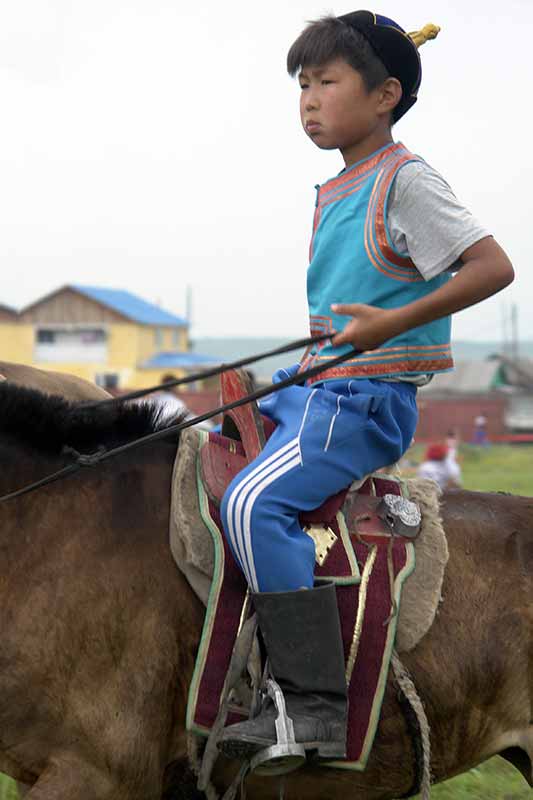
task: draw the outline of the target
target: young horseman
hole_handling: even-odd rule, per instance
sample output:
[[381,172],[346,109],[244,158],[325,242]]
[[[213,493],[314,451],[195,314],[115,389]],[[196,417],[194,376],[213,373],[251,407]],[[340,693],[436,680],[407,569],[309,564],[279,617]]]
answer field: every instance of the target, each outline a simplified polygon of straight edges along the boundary
[[[345,165],[341,173],[318,188],[308,279],[308,298],[312,333],[343,331],[287,373],[321,363],[325,370],[309,385],[295,385],[271,396],[261,409],[278,424],[261,455],[233,480],[222,502],[223,522],[233,552],[249,582],[272,673],[283,690],[296,741],[321,758],[339,758],[345,755],[347,700],[344,660],[334,586],[314,587],[315,543],[299,526],[298,513],[320,506],[327,498],[368,473],[399,460],[411,443],[417,420],[416,391],[436,373],[451,369],[450,316],[501,290],[513,280],[513,267],[500,246],[458,201],[441,175],[392,138],[391,128],[415,103],[422,72],[416,45],[394,21],[364,10],[337,17],[328,17],[308,25],[288,53],[288,72],[298,75],[301,87],[300,113],[304,131],[321,150],[339,149]],[[244,758],[276,743],[275,707],[267,704],[256,718],[226,728],[219,746],[227,755]],[[354,347],[363,353],[330,370],[328,360]]]

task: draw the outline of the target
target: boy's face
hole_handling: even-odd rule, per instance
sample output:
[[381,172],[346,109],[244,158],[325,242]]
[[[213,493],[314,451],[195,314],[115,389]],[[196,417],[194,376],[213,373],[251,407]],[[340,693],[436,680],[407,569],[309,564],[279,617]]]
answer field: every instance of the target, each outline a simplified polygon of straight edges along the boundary
[[[380,87],[371,92],[367,91],[362,76],[345,61],[339,58],[318,67],[304,67],[298,76],[301,89],[300,104],[300,112],[302,125],[306,133],[319,148],[326,149],[339,149],[343,151],[363,141],[383,123],[382,98]],[[389,117],[387,113],[386,117],[387,125]]]

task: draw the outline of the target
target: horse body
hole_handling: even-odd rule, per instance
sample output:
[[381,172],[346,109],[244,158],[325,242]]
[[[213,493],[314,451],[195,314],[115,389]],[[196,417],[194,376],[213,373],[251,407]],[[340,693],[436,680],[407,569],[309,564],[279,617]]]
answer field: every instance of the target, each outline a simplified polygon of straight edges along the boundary
[[[179,783],[186,763],[185,706],[203,621],[203,608],[174,564],[168,545],[169,494],[176,442],[155,443],[17,499],[0,504],[0,698],[0,770],[32,786],[30,800],[69,800],[83,795],[84,800],[153,800],[161,798],[166,775]],[[440,610],[433,626],[414,651],[402,657],[425,704],[431,729],[433,773],[437,781],[461,772],[504,749],[515,759],[522,753],[530,753],[533,677],[533,532],[531,499],[453,491],[446,496],[443,509],[450,553]],[[335,797],[380,800],[406,795],[415,783],[415,752],[393,683],[389,680],[374,748],[365,773],[309,766],[287,777],[286,798],[316,800]],[[48,447],[35,448],[28,433],[6,413],[0,416],[0,493],[8,492],[59,468],[66,460]],[[277,798],[277,781],[251,777],[249,793],[256,800]],[[221,762],[213,778],[219,790],[229,783],[237,765]],[[531,780],[531,763],[526,755],[522,767]],[[102,443],[103,431],[94,431],[94,443]],[[108,411],[107,426],[117,428]]]
[[[437,781],[464,771],[495,754],[502,753],[520,768],[529,783],[533,785],[532,765],[533,747],[532,705],[533,699],[533,599],[531,594],[533,571],[533,499],[467,492],[451,492],[445,499],[443,516],[450,549],[450,558],[443,588],[443,601],[435,624],[420,644],[405,660],[425,704],[431,726],[434,754],[432,769]],[[521,754],[509,748],[522,748]]]
[[103,389],[88,381],[74,375],[48,370],[44,370],[13,362],[0,361],[0,379],[13,384],[32,388],[47,394],[60,395],[72,401],[95,400],[103,400],[110,397],[110,394]]

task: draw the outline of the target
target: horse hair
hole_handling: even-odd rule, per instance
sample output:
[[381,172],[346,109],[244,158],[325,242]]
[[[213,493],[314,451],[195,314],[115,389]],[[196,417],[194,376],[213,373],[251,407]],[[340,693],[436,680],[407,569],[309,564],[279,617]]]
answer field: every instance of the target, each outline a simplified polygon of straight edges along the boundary
[[0,434],[47,453],[59,454],[66,445],[82,451],[89,451],[99,446],[104,446],[108,449],[165,428],[183,420],[185,413],[170,421],[163,419],[164,413],[160,406],[152,402],[114,404],[85,408],[83,404],[70,402],[57,395],[48,395],[36,390],[7,383],[0,383]]

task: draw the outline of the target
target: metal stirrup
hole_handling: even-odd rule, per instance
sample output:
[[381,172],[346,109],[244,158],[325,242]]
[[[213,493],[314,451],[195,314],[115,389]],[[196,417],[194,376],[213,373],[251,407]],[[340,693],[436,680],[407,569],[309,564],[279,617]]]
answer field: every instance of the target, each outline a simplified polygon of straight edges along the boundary
[[305,763],[306,759],[304,746],[295,742],[293,721],[287,714],[285,699],[278,683],[272,679],[268,679],[266,685],[267,694],[272,700],[278,714],[275,722],[277,743],[260,751],[251,759],[250,766],[251,771],[261,775],[280,775],[297,769]]

